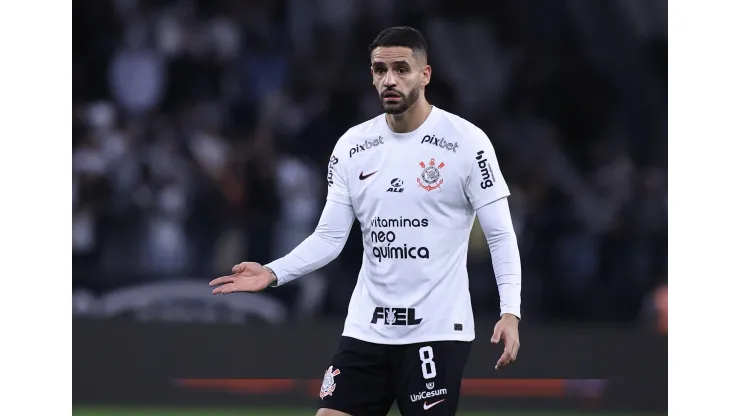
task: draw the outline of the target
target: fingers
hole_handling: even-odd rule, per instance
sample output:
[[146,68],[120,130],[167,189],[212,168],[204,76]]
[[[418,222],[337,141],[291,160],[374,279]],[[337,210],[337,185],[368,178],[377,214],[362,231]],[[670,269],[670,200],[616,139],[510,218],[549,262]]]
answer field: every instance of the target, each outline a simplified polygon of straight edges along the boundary
[[228,276],[223,276],[213,280],[209,284],[210,287],[224,285],[213,290],[213,294],[228,294],[237,291],[236,282],[237,277],[242,276],[254,276],[261,272],[262,268],[258,263],[250,262],[242,262],[242,263],[235,265],[232,269],[233,274]]
[[514,360],[512,343],[505,340],[506,344],[505,349],[502,355],[496,364],[495,369],[497,370],[506,366],[513,362]]
[[242,262],[242,263],[235,265],[232,269],[232,273],[237,274],[243,272],[247,267],[248,262]]
[[518,337],[508,333],[504,336],[505,344],[505,348],[504,352],[501,357],[496,364],[495,369],[498,370],[514,362],[517,357],[520,344],[519,345]]
[[236,291],[236,285],[233,283],[229,283],[218,287],[213,290],[212,293],[216,295],[221,294],[227,294],[232,293]]
[[213,280],[209,283],[209,286],[215,286],[229,283],[233,283],[235,280],[235,276],[233,275],[229,275],[231,276],[225,276],[217,278]]
[[253,275],[257,274],[262,271],[262,267],[260,264],[253,262],[243,262],[234,266],[232,269],[232,273],[237,274],[243,273],[247,273],[247,275]]
[[212,291],[213,294],[226,294],[238,292],[257,292],[263,290],[266,286],[266,281],[255,274],[251,274],[248,270],[239,274],[220,277],[211,281],[208,285],[212,287],[216,286]]
[[511,351],[512,361],[514,361],[517,359],[518,353],[520,346],[518,339],[512,342],[512,349]]
[[493,335],[491,339],[491,343],[497,344],[500,340],[502,335],[503,330],[503,326],[497,323],[495,326]]
[[513,360],[511,355],[509,351],[505,351],[497,362],[495,369],[498,370],[510,364]]

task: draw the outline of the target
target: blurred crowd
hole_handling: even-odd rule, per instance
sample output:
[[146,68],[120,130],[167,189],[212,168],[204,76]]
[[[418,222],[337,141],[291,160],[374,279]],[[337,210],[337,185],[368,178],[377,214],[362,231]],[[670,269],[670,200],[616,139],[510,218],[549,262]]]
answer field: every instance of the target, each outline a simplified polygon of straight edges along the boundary
[[[634,322],[656,310],[654,293],[667,285],[667,0],[604,0],[598,1],[504,0],[493,2],[423,0],[77,0],[73,1],[73,289],[96,295],[148,283],[200,278],[204,287],[211,278],[228,273],[233,264],[247,260],[264,263],[287,253],[313,231],[326,196],[326,165],[334,144],[347,128],[377,115],[381,109],[370,79],[368,45],[382,28],[404,24],[419,28],[427,38],[433,75],[426,94],[432,103],[478,124],[491,138],[512,194],[510,198],[523,264],[523,315],[532,320]],[[359,269],[362,245],[357,224],[341,256],[330,265],[291,284],[266,293],[296,317],[343,316]],[[486,242],[475,225],[468,258],[475,314],[497,314],[498,297]]]

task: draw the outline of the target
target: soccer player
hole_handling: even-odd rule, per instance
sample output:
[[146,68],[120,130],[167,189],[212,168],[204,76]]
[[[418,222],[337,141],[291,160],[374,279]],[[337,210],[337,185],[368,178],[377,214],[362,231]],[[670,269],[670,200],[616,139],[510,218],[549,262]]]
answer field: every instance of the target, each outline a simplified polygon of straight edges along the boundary
[[470,232],[476,215],[488,241],[501,300],[501,316],[490,342],[504,341],[505,349],[495,368],[502,368],[516,359],[519,346],[521,268],[518,249],[507,200],[509,191],[500,170],[492,144],[484,132],[471,123],[428,102],[424,94],[433,72],[427,62],[427,43],[421,34],[411,27],[395,27],[382,31],[370,46],[372,80],[385,113],[349,129],[337,142],[328,164],[328,197],[316,231],[286,256],[264,266],[249,261],[235,266],[232,275],[213,279],[214,294],[261,291],[269,286],[280,286],[328,264],[340,254],[356,217],[361,224],[364,255],[337,351],[324,376],[318,399],[318,416],[351,415],[386,415],[395,399],[403,415],[455,415],[462,378],[474,335],[474,325],[466,266]]

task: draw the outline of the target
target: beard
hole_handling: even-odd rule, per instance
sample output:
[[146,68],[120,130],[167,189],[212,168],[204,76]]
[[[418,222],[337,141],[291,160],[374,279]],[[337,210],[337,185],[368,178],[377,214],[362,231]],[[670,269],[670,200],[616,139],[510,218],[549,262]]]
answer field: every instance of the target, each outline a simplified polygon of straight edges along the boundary
[[383,94],[388,91],[381,92],[381,104],[386,114],[397,115],[404,113],[418,100],[420,93],[420,86],[418,85],[410,91],[408,95],[404,94],[396,90],[392,91],[400,96],[397,102],[390,102],[383,100]]

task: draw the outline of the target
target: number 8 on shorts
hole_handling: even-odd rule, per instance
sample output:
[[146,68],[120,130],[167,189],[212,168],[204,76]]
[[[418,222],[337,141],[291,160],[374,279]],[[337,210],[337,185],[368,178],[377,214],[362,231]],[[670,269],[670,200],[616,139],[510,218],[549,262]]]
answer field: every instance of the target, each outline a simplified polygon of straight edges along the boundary
[[433,360],[434,356],[433,350],[431,346],[424,346],[419,349],[419,356],[421,360],[421,364],[422,374],[425,379],[431,379],[437,377],[436,368],[435,364]]

